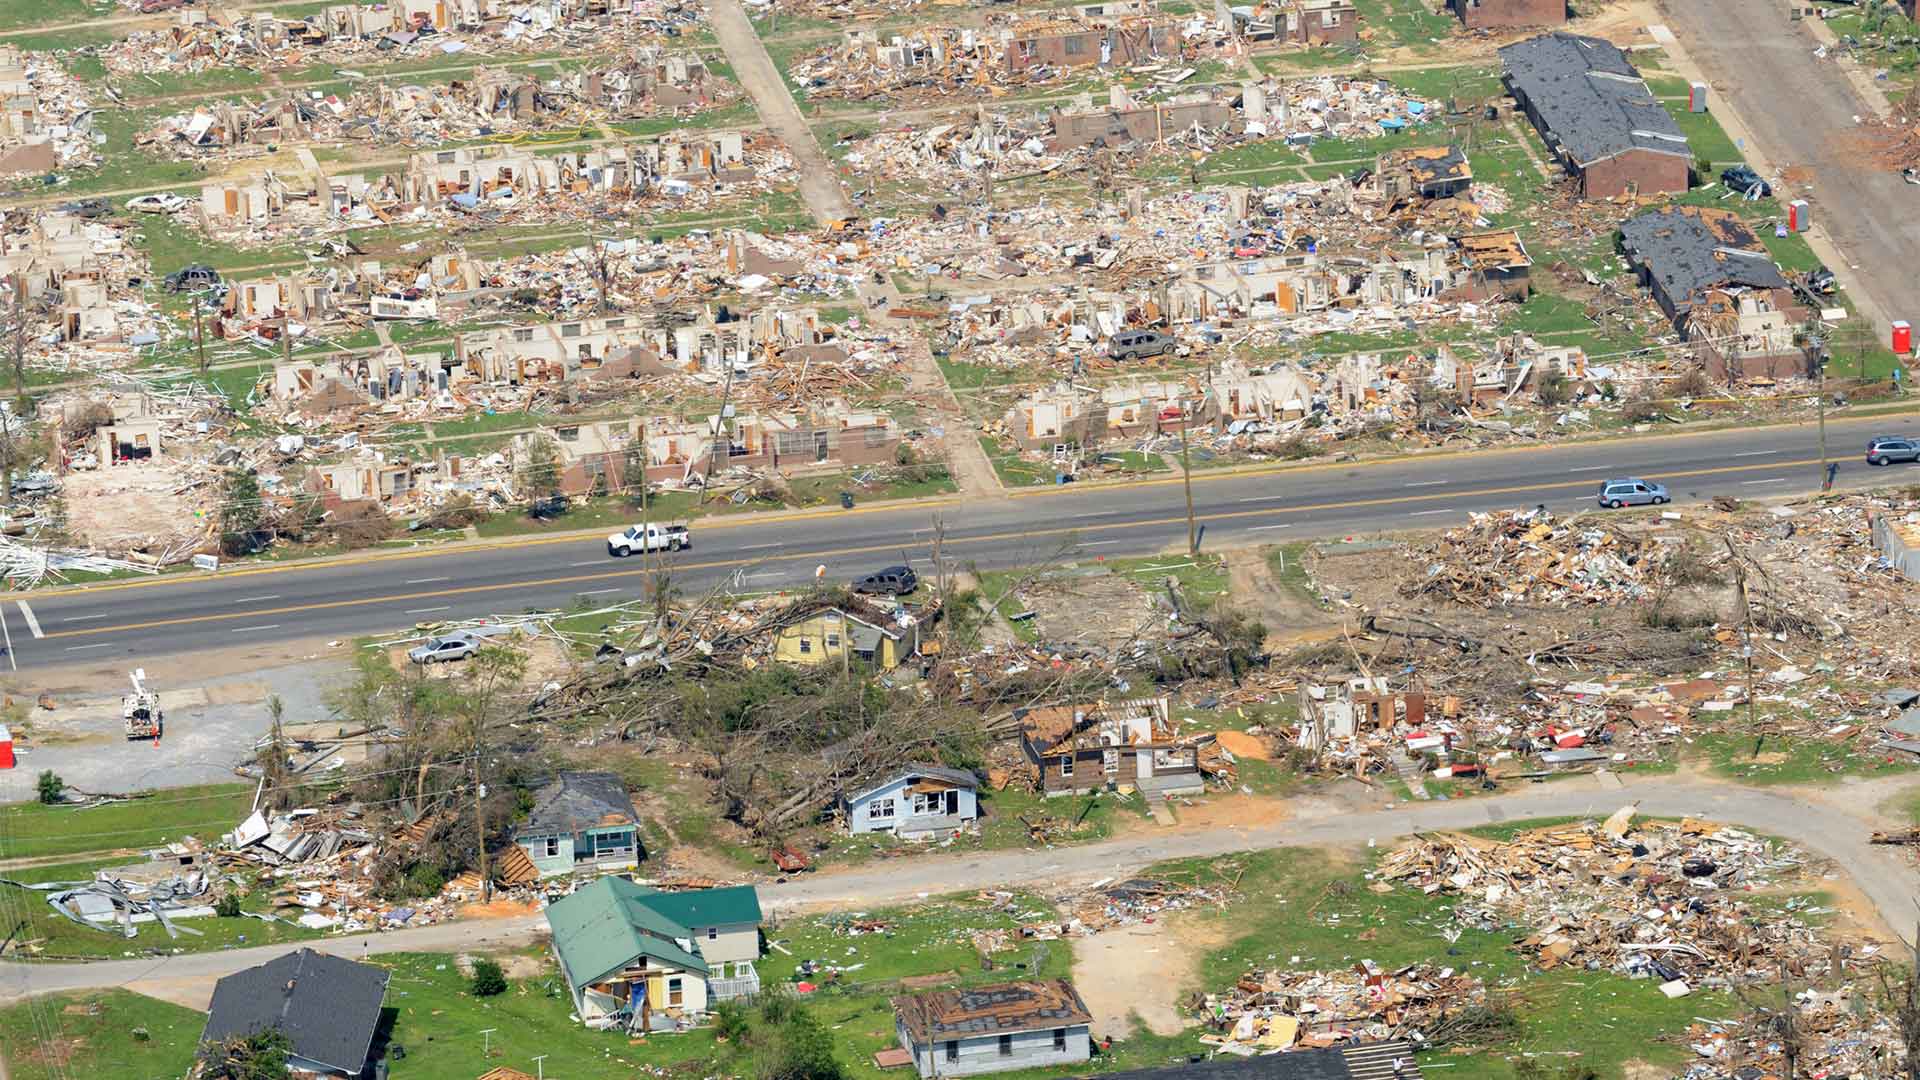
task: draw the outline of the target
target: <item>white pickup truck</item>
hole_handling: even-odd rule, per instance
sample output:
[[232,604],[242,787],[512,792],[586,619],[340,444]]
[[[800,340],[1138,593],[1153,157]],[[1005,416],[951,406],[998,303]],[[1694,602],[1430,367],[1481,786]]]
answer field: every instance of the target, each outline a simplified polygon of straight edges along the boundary
[[631,526],[607,537],[608,553],[615,557],[624,557],[634,553],[664,550],[676,552],[691,545],[690,530],[685,522],[667,522]]

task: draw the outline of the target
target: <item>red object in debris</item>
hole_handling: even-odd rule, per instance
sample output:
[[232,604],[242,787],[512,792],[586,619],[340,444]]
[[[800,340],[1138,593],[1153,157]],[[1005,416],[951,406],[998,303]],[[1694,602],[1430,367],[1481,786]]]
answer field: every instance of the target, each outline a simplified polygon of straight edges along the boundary
[[769,855],[772,862],[783,872],[797,872],[810,869],[811,863],[803,854],[790,847],[770,849]]
[[1584,746],[1586,740],[1583,735],[1571,732],[1556,734],[1554,740],[1557,747],[1562,749],[1577,748]]
[[818,989],[814,984],[807,982],[801,982],[796,984],[795,988],[798,993],[810,993]]
[[16,765],[13,740],[10,732],[4,725],[0,725],[0,769],[13,769]]
[[1484,768],[1480,764],[1466,763],[1456,763],[1450,766],[1450,775],[1455,777],[1480,775]]

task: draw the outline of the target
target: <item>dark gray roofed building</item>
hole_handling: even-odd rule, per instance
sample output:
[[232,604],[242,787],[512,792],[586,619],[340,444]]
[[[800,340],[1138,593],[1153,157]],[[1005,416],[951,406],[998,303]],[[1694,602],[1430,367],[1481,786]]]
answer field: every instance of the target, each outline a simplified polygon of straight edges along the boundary
[[1565,168],[1580,182],[1583,196],[1601,199],[1631,191],[1643,194],[1687,189],[1693,154],[1675,118],[1656,99],[1621,49],[1600,38],[1555,32],[1499,49],[1506,86]]
[[201,1045],[277,1028],[291,1041],[290,1067],[325,1076],[358,1077],[368,1069],[370,1052],[378,1026],[389,975],[384,969],[303,949],[220,979],[215,986]]
[[1709,208],[1678,206],[1640,214],[1621,225],[1623,246],[1628,259],[1668,316],[1680,322],[1704,290],[1732,285],[1759,288],[1787,288],[1788,283],[1753,231],[1733,213]]
[[515,830],[515,841],[542,877],[580,870],[609,870],[635,866],[642,855],[636,812],[623,781],[615,773],[595,771],[565,771],[537,791],[527,820]]

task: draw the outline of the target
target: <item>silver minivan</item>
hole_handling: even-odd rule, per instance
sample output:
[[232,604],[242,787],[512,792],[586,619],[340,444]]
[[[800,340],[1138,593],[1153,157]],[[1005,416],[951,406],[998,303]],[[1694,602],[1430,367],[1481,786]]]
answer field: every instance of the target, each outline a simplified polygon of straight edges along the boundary
[[1634,505],[1656,505],[1670,503],[1669,489],[1657,483],[1636,478],[1620,478],[1605,481],[1598,495],[1598,502],[1601,507],[1612,508]]

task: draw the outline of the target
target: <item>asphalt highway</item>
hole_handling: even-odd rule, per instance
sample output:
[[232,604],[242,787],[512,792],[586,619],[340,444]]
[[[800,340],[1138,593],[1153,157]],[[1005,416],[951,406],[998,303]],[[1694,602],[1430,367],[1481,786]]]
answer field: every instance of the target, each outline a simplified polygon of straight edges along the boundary
[[[664,565],[684,593],[728,579],[747,592],[811,580],[821,566],[831,581],[903,561],[927,568],[936,516],[944,522],[944,553],[951,566],[990,569],[1047,561],[1151,554],[1184,549],[1187,529],[1183,485],[1175,476],[1120,484],[1026,490],[993,500],[932,499],[912,505],[725,517],[693,523],[693,546],[675,557],[612,559],[601,535],[547,535],[399,553],[367,554],[286,566],[257,566],[24,594],[0,604],[0,639],[17,669],[140,659],[270,641],[378,634],[447,619],[481,618],[643,597],[649,575]],[[1820,482],[1817,432],[1808,424],[1568,445],[1443,454],[1196,476],[1191,487],[1204,548],[1439,527],[1460,522],[1472,511],[1541,504],[1564,513],[1592,507],[1602,479],[1630,475],[1662,481],[1681,505],[1723,494],[1755,499],[1816,490]],[[1860,451],[1870,433],[1920,431],[1913,414],[1829,422],[1828,443],[1843,485],[1920,481],[1920,467],[1870,469]]]

